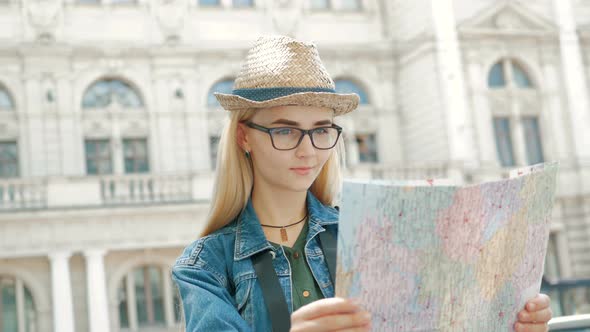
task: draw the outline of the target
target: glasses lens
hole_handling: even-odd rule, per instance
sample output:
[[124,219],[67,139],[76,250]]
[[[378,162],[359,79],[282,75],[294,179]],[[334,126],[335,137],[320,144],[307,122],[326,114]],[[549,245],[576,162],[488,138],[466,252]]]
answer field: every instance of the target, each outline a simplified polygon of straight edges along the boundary
[[328,149],[333,147],[336,143],[338,136],[338,130],[335,128],[326,127],[324,128],[317,128],[312,132],[312,136],[313,142],[317,148],[322,149]]
[[295,148],[301,136],[301,131],[291,128],[276,128],[271,131],[272,138],[275,148],[280,149],[291,149]]

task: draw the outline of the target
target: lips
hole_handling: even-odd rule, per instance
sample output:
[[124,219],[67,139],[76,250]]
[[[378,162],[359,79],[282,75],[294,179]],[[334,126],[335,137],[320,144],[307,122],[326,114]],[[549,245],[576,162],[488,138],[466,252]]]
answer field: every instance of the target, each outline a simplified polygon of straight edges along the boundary
[[298,167],[294,168],[291,168],[289,169],[300,175],[306,175],[310,173],[313,168],[314,167]]

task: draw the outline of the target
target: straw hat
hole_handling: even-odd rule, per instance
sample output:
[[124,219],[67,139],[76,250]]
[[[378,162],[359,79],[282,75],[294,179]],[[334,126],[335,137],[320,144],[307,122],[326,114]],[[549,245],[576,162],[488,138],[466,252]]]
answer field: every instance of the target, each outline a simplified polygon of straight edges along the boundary
[[350,112],[358,106],[359,98],[358,94],[340,94],[336,93],[334,84],[321,61],[316,46],[312,43],[301,42],[286,36],[265,36],[258,39],[248,53],[246,61],[234,83],[234,88],[231,94],[214,93],[215,96],[223,108],[230,111],[248,108],[262,108],[286,105],[295,105],[329,107],[335,110],[335,115],[340,115]]

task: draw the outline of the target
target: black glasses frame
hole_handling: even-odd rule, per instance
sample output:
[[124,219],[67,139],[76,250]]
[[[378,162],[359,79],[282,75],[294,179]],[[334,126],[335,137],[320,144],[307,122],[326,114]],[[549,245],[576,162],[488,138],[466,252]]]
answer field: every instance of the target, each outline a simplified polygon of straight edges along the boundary
[[[316,149],[321,150],[328,150],[333,148],[337,143],[340,136],[342,132],[342,127],[335,124],[328,126],[319,127],[307,130],[294,127],[280,127],[268,128],[257,124],[250,121],[244,123],[249,127],[266,133],[270,136],[272,145],[276,149],[282,151],[286,151],[296,149],[301,143],[305,135],[309,135],[312,144]],[[283,129],[290,129],[299,131],[301,134],[299,139],[297,143],[293,148],[285,149],[277,148],[275,145],[272,133],[275,131],[281,130]],[[314,132],[325,128],[336,129],[338,134],[332,146],[327,148],[321,148],[316,146],[312,135]]]

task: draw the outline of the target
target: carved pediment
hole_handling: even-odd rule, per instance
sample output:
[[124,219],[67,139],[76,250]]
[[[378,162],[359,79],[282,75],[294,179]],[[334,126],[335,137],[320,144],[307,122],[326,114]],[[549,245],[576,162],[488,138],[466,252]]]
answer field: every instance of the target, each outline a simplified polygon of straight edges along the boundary
[[473,17],[459,24],[459,32],[462,34],[481,34],[524,35],[548,36],[557,35],[558,29],[556,25],[548,19],[543,17],[520,4],[510,1],[500,1],[499,3],[480,12]]

